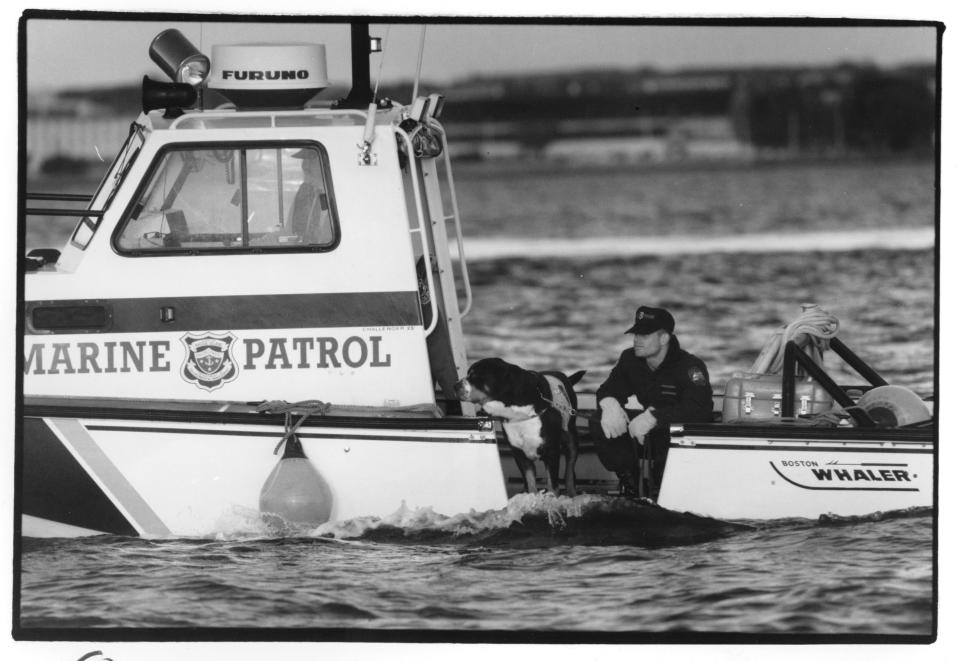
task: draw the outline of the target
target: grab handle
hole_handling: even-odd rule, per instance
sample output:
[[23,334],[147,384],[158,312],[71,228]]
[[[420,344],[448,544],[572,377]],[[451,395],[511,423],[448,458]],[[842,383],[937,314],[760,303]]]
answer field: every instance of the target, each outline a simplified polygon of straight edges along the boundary
[[[438,321],[438,309],[432,275],[432,271],[429,267],[430,256],[426,232],[426,226],[423,208],[423,202],[419,186],[414,184],[413,188],[415,201],[415,207],[417,215],[418,227],[410,230],[410,234],[419,233],[422,252],[427,265],[426,274],[426,279],[430,304],[431,320],[425,331],[425,335],[429,336],[436,328]],[[416,172],[416,166],[413,145],[407,133],[398,127],[394,127],[394,133],[402,138],[405,142],[409,168],[409,172]]]
[[430,126],[439,132],[442,142],[442,151],[444,158],[445,176],[449,190],[452,209],[452,214],[444,216],[445,221],[450,219],[454,220],[454,224],[461,276],[464,285],[465,305],[459,312],[461,318],[465,317],[469,312],[472,306],[472,293],[463,241],[462,226],[452,173],[452,168],[449,153],[446,134],[441,124],[430,117]]

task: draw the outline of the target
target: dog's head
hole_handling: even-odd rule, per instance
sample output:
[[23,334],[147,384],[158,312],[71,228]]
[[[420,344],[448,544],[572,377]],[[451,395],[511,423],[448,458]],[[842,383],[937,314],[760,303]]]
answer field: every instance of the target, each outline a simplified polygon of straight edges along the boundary
[[455,388],[458,399],[482,405],[489,400],[496,400],[508,405],[530,403],[522,400],[524,389],[529,389],[530,380],[536,376],[520,367],[497,358],[485,358],[474,363],[469,369],[466,377],[457,383]]

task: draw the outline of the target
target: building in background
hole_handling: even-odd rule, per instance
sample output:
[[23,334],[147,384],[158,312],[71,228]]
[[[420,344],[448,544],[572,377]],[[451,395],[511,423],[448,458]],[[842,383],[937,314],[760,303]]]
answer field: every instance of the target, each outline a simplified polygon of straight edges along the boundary
[[[928,155],[932,153],[936,119],[936,69],[934,64],[885,69],[863,64],[840,64],[830,67],[707,69],[667,72],[645,69],[631,71],[591,70],[554,74],[468,78],[443,88],[422,83],[421,91],[445,93],[444,124],[456,149],[452,157],[466,159],[524,158],[581,162],[671,164],[711,161],[742,162],[773,159],[832,158],[865,155]],[[28,98],[27,164],[30,174],[94,173],[105,168],[127,133],[132,116],[139,110],[139,88],[130,86],[90,90],[74,90]],[[380,87],[381,96],[408,102],[411,84]],[[323,92],[323,99],[338,99],[347,90],[332,88]]]

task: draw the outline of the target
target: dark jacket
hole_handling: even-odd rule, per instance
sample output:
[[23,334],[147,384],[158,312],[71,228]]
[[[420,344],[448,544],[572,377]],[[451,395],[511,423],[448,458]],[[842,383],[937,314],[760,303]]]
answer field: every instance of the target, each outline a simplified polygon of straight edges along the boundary
[[712,421],[713,401],[709,377],[705,364],[694,355],[681,349],[676,337],[672,335],[667,353],[662,363],[654,370],[650,369],[645,359],[636,357],[632,348],[624,351],[607,379],[597,390],[597,403],[607,397],[613,397],[623,405],[631,395],[635,395],[637,399],[645,408],[653,407],[659,428],[680,422],[708,422]]

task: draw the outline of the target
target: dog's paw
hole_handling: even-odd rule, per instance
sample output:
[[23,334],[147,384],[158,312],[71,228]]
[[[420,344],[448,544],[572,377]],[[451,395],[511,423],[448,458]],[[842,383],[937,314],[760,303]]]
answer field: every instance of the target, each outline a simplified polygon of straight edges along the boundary
[[512,422],[525,421],[537,416],[533,405],[513,405],[507,406],[503,402],[496,400],[489,400],[482,405],[483,410],[489,414]]
[[481,408],[490,415],[501,417],[506,417],[505,414],[507,407],[501,401],[495,400],[488,400],[481,405]]

